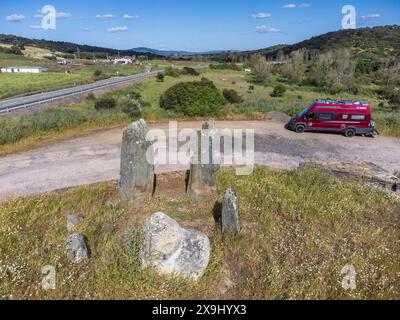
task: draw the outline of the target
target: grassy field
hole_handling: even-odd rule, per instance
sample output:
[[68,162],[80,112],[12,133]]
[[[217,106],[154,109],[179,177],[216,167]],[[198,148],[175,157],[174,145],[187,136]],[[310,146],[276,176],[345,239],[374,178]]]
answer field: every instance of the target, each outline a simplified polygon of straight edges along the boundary
[[[41,195],[8,200],[0,206],[0,299],[243,299],[400,299],[400,266],[399,233],[400,201],[388,192],[353,182],[339,179],[317,171],[282,171],[260,168],[249,177],[236,177],[233,170],[224,170],[218,174],[218,198],[205,202],[195,202],[184,196],[159,195],[149,203],[140,207],[126,206],[119,201],[117,183],[109,182]],[[155,211],[163,211],[183,224],[205,232],[211,240],[211,260],[204,276],[197,282],[157,275],[153,271],[141,268],[138,254],[140,241],[139,232],[144,220]],[[213,219],[214,201],[220,201],[226,187],[234,187],[238,195],[242,233],[237,239],[223,238]],[[68,234],[66,227],[67,214],[80,212],[84,217],[84,222],[78,229],[88,238],[92,258],[85,265],[73,266],[68,263],[65,251],[65,241]],[[55,266],[57,273],[57,288],[53,291],[41,290],[42,268],[45,264]],[[357,274],[355,291],[346,291],[341,286],[341,269],[348,264],[354,265]]]
[[[226,104],[225,109],[225,115],[222,119],[235,120],[252,119],[263,120],[267,111],[280,111],[292,116],[302,110],[318,97],[327,97],[314,88],[290,86],[284,96],[279,98],[270,97],[274,86],[282,80],[273,76],[268,86],[254,85],[254,90],[249,90],[248,75],[235,71],[212,71],[204,69],[199,77],[191,76],[182,76],[178,78],[166,77],[164,82],[159,82],[155,79],[148,80],[141,84],[129,87],[123,90],[114,90],[107,94],[113,96],[117,99],[127,91],[134,90],[140,92],[144,101],[149,102],[149,106],[144,108],[142,116],[146,121],[154,122],[169,119],[184,120],[188,118],[160,108],[159,103],[160,96],[169,88],[178,82],[198,80],[202,77],[206,77],[214,82],[220,91],[224,89],[235,89],[243,96],[244,102],[238,105]],[[4,130],[0,131],[0,155],[2,155],[29,148],[57,139],[70,137],[80,133],[86,133],[93,130],[118,125],[124,125],[135,119],[129,117],[118,109],[107,111],[95,111],[93,102],[87,101],[79,105],[64,106],[51,110],[40,111],[10,118],[0,118],[0,127]],[[353,95],[345,93],[336,95],[330,98],[345,99],[364,99],[369,100],[374,109],[373,117],[376,121],[378,129],[384,134],[400,137],[400,112],[380,110],[377,106],[380,102],[376,97],[364,95]],[[80,72],[88,79],[92,76],[95,66],[91,66]],[[114,67],[108,67],[108,72],[115,72]]]
[[18,74],[0,73],[0,99],[2,99],[18,95],[28,93],[45,91],[49,91],[66,87],[85,84],[93,82],[100,79],[94,77],[94,71],[99,70],[103,72],[101,78],[107,78],[119,75],[122,76],[130,75],[143,72],[144,68],[130,65],[126,66],[120,65],[115,66],[111,65],[98,64],[94,65],[83,66],[71,73],[59,72],[49,72],[37,74]]

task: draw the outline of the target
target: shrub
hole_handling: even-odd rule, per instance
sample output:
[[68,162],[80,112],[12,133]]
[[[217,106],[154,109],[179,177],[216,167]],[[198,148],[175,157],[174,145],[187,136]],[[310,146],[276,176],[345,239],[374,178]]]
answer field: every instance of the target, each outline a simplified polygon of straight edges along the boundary
[[181,74],[194,76],[198,76],[201,74],[193,68],[188,67],[184,67],[181,72]]
[[222,63],[218,64],[210,64],[209,67],[210,69],[219,70],[230,70],[239,71],[241,70],[239,66],[234,63]]
[[116,106],[116,102],[114,98],[109,96],[105,96],[96,100],[95,107],[96,110],[101,110],[114,109]]
[[248,90],[251,91],[252,91],[256,88],[255,87],[254,85],[249,85],[249,86]]
[[103,72],[101,70],[97,69],[98,70],[95,70],[93,75],[95,76],[93,77],[98,77],[102,76]]
[[128,94],[123,96],[119,98],[118,103],[119,107],[121,108],[123,112],[127,113],[129,116],[134,117],[138,117],[141,115],[142,111],[142,104],[140,100],[136,98],[132,95]]
[[18,55],[23,55],[23,54],[20,47],[17,45],[12,45],[9,50],[10,55],[11,54]]
[[93,101],[97,100],[96,99],[96,97],[93,93],[89,93],[86,98],[86,100]]
[[186,82],[182,82],[175,85],[168,89],[160,98],[160,107],[166,110],[170,110],[187,116],[212,116],[221,114],[223,109],[224,99],[212,81],[202,78],[202,81]]
[[381,96],[385,99],[386,99],[393,105],[400,105],[400,89],[395,87],[390,87],[388,86],[379,92]]
[[237,103],[241,103],[244,101],[242,97],[240,96],[236,90],[232,89],[226,89],[224,90],[223,91],[223,95],[224,97],[228,102],[232,104]]
[[286,90],[287,90],[285,86],[281,84],[280,84],[276,86],[275,87],[272,93],[271,94],[272,97],[281,97],[285,94]]
[[180,70],[176,68],[168,67],[165,70],[165,75],[168,76],[176,78],[179,78],[181,74]]
[[160,72],[161,73],[158,73],[156,77],[158,82],[164,82],[165,75],[164,74]]

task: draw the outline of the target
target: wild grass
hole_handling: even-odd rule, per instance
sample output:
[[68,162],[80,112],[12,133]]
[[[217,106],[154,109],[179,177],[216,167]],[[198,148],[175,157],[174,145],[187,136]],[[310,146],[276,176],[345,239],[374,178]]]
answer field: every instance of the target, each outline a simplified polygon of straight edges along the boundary
[[3,99],[22,94],[54,90],[67,87],[81,85],[93,82],[100,79],[94,77],[94,72],[98,70],[102,71],[101,79],[112,77],[117,75],[122,76],[130,75],[142,72],[144,69],[141,67],[116,65],[118,66],[111,65],[99,64],[97,65],[92,65],[84,66],[69,73],[61,72],[48,72],[36,74],[0,73],[0,99]]
[[[267,86],[255,84],[253,89],[249,91],[249,84],[246,77],[242,72],[209,70],[204,69],[199,77],[185,75],[178,78],[166,77],[164,82],[159,82],[155,79],[150,79],[140,84],[122,89],[110,91],[107,95],[117,97],[131,90],[138,91],[149,105],[143,109],[142,117],[148,122],[162,121],[167,119],[186,120],[190,118],[160,108],[159,103],[160,96],[169,88],[179,82],[199,80],[203,76],[213,81],[221,92],[226,89],[234,89],[245,99],[242,104],[225,105],[225,115],[220,119],[237,120],[265,120],[265,113],[271,111],[280,111],[292,116],[301,111],[317,98],[321,97],[321,93],[315,91],[311,88],[291,86],[282,98],[274,98],[270,96],[276,83],[283,81],[278,78],[273,78]],[[83,133],[94,129],[127,124],[134,119],[125,115],[118,109],[110,111],[95,111],[91,102],[87,101],[79,105],[62,106],[52,110],[38,111],[34,113],[10,118],[0,118],[0,155],[25,149],[52,140],[70,136],[79,132]],[[344,99],[365,99],[370,101],[374,109],[373,114],[377,127],[382,134],[400,137],[400,113],[393,111],[387,111],[375,107],[380,103],[376,97],[356,96],[346,93],[331,98]],[[88,75],[94,75],[91,69]],[[108,72],[114,72],[112,67]],[[90,66],[93,70],[97,66]]]
[[93,102],[86,102],[79,105],[61,106],[57,108],[51,108],[37,111],[14,117],[6,117],[0,118],[0,155],[4,155],[8,153],[31,147],[53,139],[65,137],[78,131],[91,130],[98,128],[109,127],[130,122],[130,117],[119,109],[110,111],[106,110],[98,111],[94,109]]
[[[341,180],[317,171],[281,171],[259,168],[249,177],[236,177],[233,170],[223,170],[218,176],[219,201],[226,187],[234,187],[238,195],[242,232],[237,239],[223,238],[213,219],[214,201],[198,203],[186,197],[158,196],[145,206],[127,207],[118,200],[117,183],[103,183],[35,196],[7,200],[0,206],[0,298],[5,299],[248,299],[400,299],[400,273],[399,226],[400,201],[385,191],[349,181]],[[144,220],[155,211],[163,211],[184,225],[201,230],[209,236],[212,244],[211,259],[205,274],[198,283],[160,275],[141,268],[138,254],[140,241],[139,232]],[[91,258],[88,263],[78,266],[68,264],[65,249],[67,215],[78,212],[85,217],[78,231],[86,235],[91,249]],[[42,268],[45,264],[56,267],[57,290],[44,291],[41,287]],[[356,290],[345,291],[341,285],[343,266],[352,264],[357,270]]]

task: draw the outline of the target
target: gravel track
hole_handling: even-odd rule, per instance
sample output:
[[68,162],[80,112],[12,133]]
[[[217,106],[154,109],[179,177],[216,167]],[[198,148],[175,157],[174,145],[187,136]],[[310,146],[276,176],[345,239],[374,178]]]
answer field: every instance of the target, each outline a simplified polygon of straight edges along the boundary
[[[123,128],[115,128],[94,133],[69,140],[55,143],[33,150],[0,158],[0,201],[10,196],[18,196],[36,194],[64,188],[116,179],[119,177],[120,153],[120,146]],[[307,133],[300,135],[284,129],[282,123],[267,121],[222,121],[217,123],[217,128],[239,129],[254,128],[256,133],[255,140],[255,164],[267,165],[277,168],[288,169],[296,168],[302,161],[324,161],[331,162],[364,160],[372,162],[391,172],[400,169],[400,139],[382,136],[376,138],[356,137],[351,139],[335,134]],[[156,166],[156,172],[165,172],[181,170],[187,168],[178,165],[172,166]],[[179,129],[184,128],[200,129],[202,122],[179,122]],[[168,129],[168,123],[150,125],[150,128]]]

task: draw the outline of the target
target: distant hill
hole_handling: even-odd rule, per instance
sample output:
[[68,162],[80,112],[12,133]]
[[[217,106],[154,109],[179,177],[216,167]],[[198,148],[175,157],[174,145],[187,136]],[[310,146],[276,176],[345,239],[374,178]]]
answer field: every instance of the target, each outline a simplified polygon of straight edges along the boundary
[[[227,51],[220,50],[201,52],[188,51],[172,50],[159,50],[150,48],[142,47],[137,47],[139,48],[135,48],[131,49],[131,50],[144,53],[150,53],[158,55],[167,56],[172,56],[176,55],[183,56],[204,55],[216,54],[220,54],[224,53],[229,51]],[[236,50],[232,50],[228,52],[240,52]]]
[[311,51],[320,52],[342,48],[348,48],[359,54],[372,54],[378,56],[400,56],[400,26],[395,25],[393,26],[384,26],[369,28],[363,28],[352,30],[342,30],[331,32],[291,45],[281,45],[253,51],[240,52],[238,56],[247,57],[254,53],[259,53],[264,55],[268,58],[275,59],[280,50],[286,55],[294,51],[305,48]]
[[120,50],[87,45],[82,45],[68,42],[33,39],[26,38],[13,35],[0,34],[0,43],[7,44],[21,44],[25,46],[29,46],[61,52],[67,54],[75,54],[79,48],[79,53],[83,55],[88,54],[92,55],[94,54],[106,56],[105,55],[115,56],[119,54],[131,56],[132,55],[141,55],[146,54],[150,59],[157,58],[162,58],[157,53],[144,51],[126,50]]

